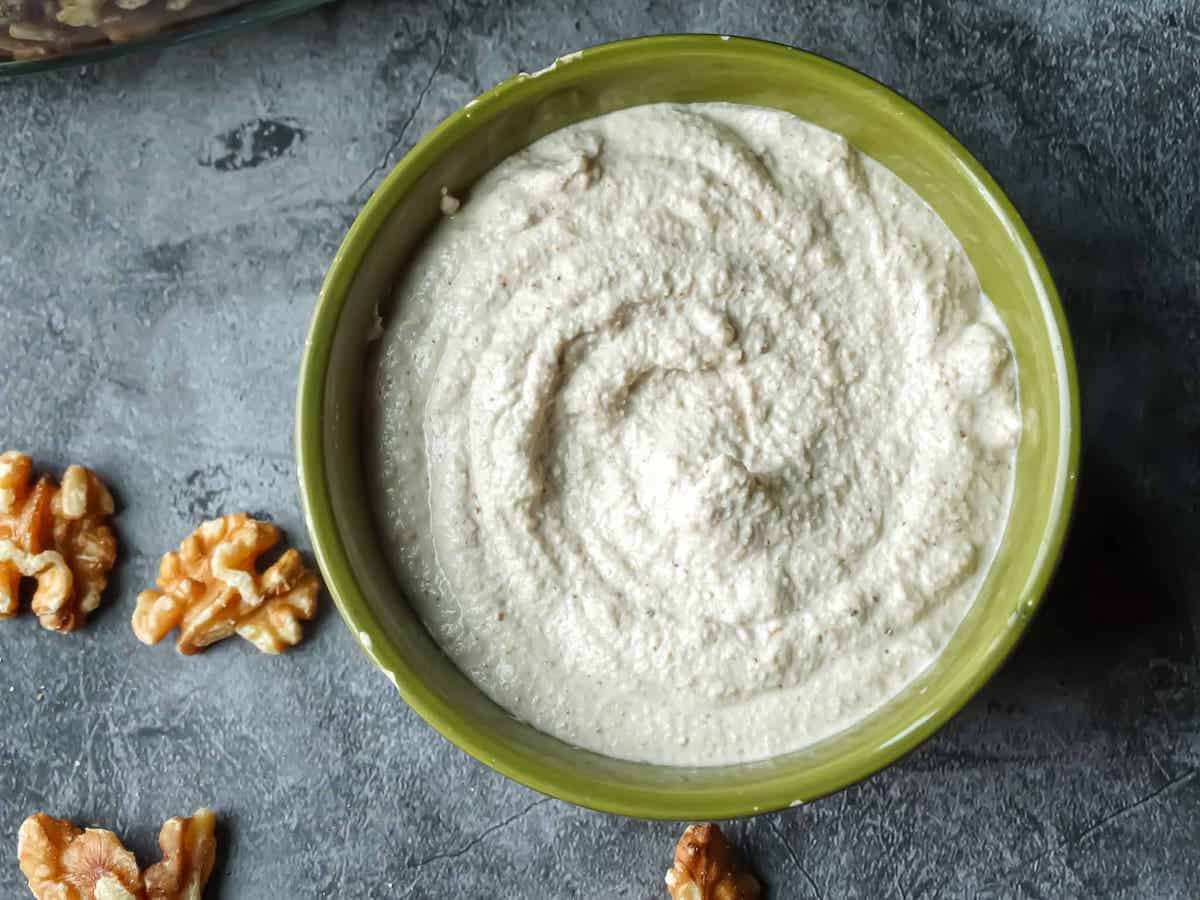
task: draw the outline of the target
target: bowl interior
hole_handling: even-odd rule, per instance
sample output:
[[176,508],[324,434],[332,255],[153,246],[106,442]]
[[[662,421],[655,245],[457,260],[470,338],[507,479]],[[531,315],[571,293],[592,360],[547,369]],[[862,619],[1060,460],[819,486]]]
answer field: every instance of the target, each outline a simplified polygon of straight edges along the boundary
[[[298,452],[309,528],[331,592],[359,641],[414,708],[443,734],[490,766],[530,786],[581,805],[631,815],[680,819],[724,818],[805,802],[864,777],[911,749],[957,711],[1004,659],[1035,609],[1057,558],[1069,514],[1078,455],[1077,390],[1065,323],[1044,264],[1016,213],[984,170],[932,120],[890,90],[833,62],[778,45],[712,36],[681,36],[632,40],[581,52],[534,76],[516,76],[439,125],[391,174],[352,227],[330,271],[313,320],[300,377]],[[1015,341],[1024,422],[1013,507],[1003,544],[978,601],[936,663],[895,699],[852,728],[799,752],[757,763],[711,768],[673,768],[619,761],[576,749],[512,719],[471,684],[436,646],[398,591],[381,552],[364,488],[360,450],[363,362],[372,325],[410,251],[437,218],[441,187],[460,191],[509,154],[557,128],[629,105],[660,102],[727,101],[781,108],[840,134],[905,180],[937,211],[962,243]]]

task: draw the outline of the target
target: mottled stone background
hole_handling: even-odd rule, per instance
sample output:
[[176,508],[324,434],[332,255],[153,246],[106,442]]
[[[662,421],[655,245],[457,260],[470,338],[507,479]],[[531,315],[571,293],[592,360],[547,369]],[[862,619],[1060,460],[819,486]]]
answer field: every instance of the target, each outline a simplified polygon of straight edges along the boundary
[[392,163],[435,122],[499,79],[585,45],[648,32],[711,31],[772,37],[860,67],[923,105],[973,150],[1011,195],[1050,260],[1074,330],[1084,386],[1085,468],[1074,534],[1046,610],[1006,669],[951,725],[901,764],[824,802],[731,826],[776,898],[1091,897],[1194,898],[1200,894],[1200,545],[1200,10],[1194,2],[664,2],[351,0],[230,38],[0,84],[0,447],[25,449],[54,472],[73,460],[94,465],[116,488],[123,555],[105,607],[86,631],[68,638],[43,632],[29,614],[0,625],[0,895],[22,896],[14,839],[21,818],[37,809],[114,828],[148,861],[160,820],[207,802],[222,814],[224,848],[210,897],[262,900],[285,897],[664,897],[661,881],[679,827],[602,816],[539,797],[480,766],[424,726],[368,664],[328,604],[307,642],[287,658],[267,658],[235,640],[193,660],[136,644],[127,625],[136,591],[152,582],[157,559],[201,518],[244,508],[271,514],[305,548],[292,454],[293,389],[304,330],[324,270],[353,215]]

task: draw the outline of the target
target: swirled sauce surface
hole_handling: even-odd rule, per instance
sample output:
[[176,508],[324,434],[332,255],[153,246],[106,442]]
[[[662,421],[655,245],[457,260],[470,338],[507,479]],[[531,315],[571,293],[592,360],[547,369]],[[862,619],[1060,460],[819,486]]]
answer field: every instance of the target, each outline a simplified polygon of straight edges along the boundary
[[932,210],[901,180],[835,135],[780,111],[707,104],[631,108],[558,131],[508,159],[479,181],[433,232],[398,287],[371,378],[369,469],[398,577],[436,640],[479,686],[514,715],[571,743],[619,757],[670,764],[722,764],[763,758],[803,746],[852,724],[899,691],[937,656],[973,601],[1005,525],[1020,427],[1013,358],[1007,336],[959,243]]

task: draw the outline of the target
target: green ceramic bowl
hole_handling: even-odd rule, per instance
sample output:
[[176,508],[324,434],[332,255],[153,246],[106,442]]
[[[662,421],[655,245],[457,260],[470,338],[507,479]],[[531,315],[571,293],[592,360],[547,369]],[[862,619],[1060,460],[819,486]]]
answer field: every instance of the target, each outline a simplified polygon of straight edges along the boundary
[[[961,708],[1002,663],[1034,615],[1060,553],[1074,493],[1079,447],[1077,382],[1066,323],[1045,264],[1017,213],[985,170],[937,123],[891,90],[839,64],[786,47],[748,39],[696,35],[643,38],[587,49],[532,75],[518,75],[483,95],[436,127],[392,171],[352,225],[328,272],[311,325],[299,378],[297,437],[299,468],[308,525],[327,585],[350,629],[410,705],[444,736],[489,766],[534,789],[583,806],[633,816],[690,820],[733,817],[800,804],[865,778],[920,744]],[[569,746],[511,718],[473,686],[437,647],[394,585],[372,524],[360,464],[360,398],[368,333],[408,254],[438,216],[440,187],[462,190],[509,154],[557,128],[620,108],[659,101],[725,101],[781,108],[840,134],[905,180],[938,212],[962,243],[1015,341],[1024,420],[1013,509],[1003,544],[978,601],[935,664],[893,701],[846,731],[799,752],[751,764],[710,768],[674,768],[619,761]]]

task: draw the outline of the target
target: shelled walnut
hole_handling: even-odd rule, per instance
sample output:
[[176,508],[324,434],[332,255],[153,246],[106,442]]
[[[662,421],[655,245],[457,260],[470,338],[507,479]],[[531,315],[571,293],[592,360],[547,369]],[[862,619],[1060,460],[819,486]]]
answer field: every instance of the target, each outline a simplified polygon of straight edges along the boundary
[[278,653],[299,642],[302,636],[300,621],[314,618],[320,585],[318,577],[305,567],[297,550],[289,550],[261,575],[256,569],[257,558],[276,544],[281,534],[275,526],[238,513],[205,522],[180,545],[180,550],[163,556],[157,583],[160,591],[148,590],[139,594],[132,624],[136,636],[146,644],[158,643],[170,630],[178,628],[177,649],[188,656],[237,632],[264,652]]
[[16,615],[22,578],[33,578],[37,584],[31,604],[43,627],[62,632],[75,631],[98,606],[116,557],[117,541],[107,521],[114,511],[113,498],[103,483],[91,470],[78,466],[68,467],[60,487],[44,475],[34,483],[31,459],[23,454],[10,452],[0,454],[0,618]]
[[52,568],[57,561],[44,555],[49,543],[51,528],[49,521],[53,484],[46,477],[32,485],[32,460],[27,456],[9,451],[0,457],[0,617],[11,617],[17,614],[21,577],[29,577]]
[[79,829],[69,822],[40,813],[28,817],[20,828],[18,840],[18,861],[32,892],[38,900],[199,900],[214,866],[216,849],[215,814],[203,807],[190,817],[169,819],[163,826],[158,839],[164,858],[142,873],[135,858],[112,832],[101,829]]
[[666,882],[672,900],[759,900],[762,892],[758,881],[739,864],[736,853],[717,826],[712,823],[688,827],[677,844],[673,868],[667,873]]
[[59,0],[59,8],[55,16],[56,20],[61,23],[73,27],[93,27],[99,25],[101,13],[105,0]]
[[101,829],[80,830],[69,822],[38,813],[27,818],[20,828],[18,839],[18,861],[34,896],[41,900],[139,900],[142,896],[142,877],[136,860],[112,832]]
[[188,818],[176,817],[168,820],[160,830],[159,845],[164,858],[144,872],[146,900],[198,900],[214,867],[216,845],[215,830],[216,816],[208,809],[200,809]]

